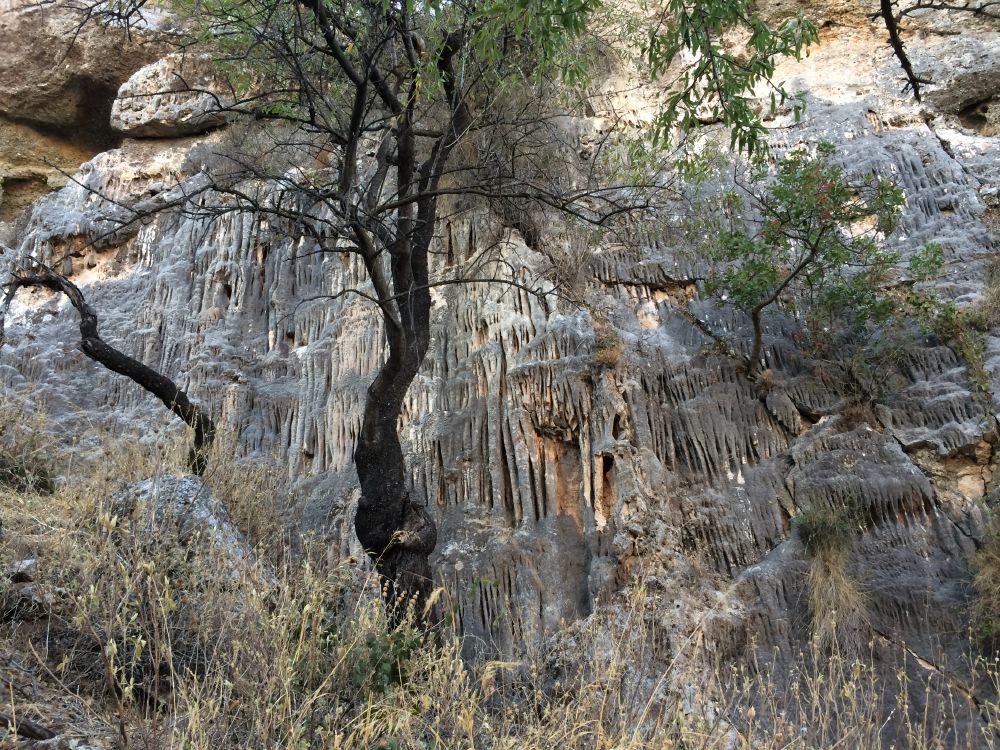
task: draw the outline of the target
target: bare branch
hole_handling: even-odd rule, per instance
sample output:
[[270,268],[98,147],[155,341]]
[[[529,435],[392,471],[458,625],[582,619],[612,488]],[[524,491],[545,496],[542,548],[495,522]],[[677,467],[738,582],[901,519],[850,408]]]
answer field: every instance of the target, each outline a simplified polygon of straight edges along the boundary
[[906,76],[908,82],[907,87],[912,89],[916,102],[921,102],[920,96],[919,85],[926,82],[919,79],[914,72],[910,61],[905,51],[903,43],[900,37],[897,19],[893,11],[893,0],[880,0],[880,13],[888,33],[890,45]]
[[194,444],[189,453],[188,463],[191,471],[200,477],[207,465],[207,453],[214,439],[216,427],[208,414],[190,401],[186,393],[167,377],[109,345],[99,337],[97,315],[86,302],[80,289],[68,279],[45,265],[36,262],[32,271],[14,275],[8,283],[0,323],[0,345],[3,341],[3,319],[17,291],[26,287],[42,287],[57,293],[65,294],[80,316],[81,350],[89,357],[112,371],[125,376],[162,401],[166,407],[194,430]]

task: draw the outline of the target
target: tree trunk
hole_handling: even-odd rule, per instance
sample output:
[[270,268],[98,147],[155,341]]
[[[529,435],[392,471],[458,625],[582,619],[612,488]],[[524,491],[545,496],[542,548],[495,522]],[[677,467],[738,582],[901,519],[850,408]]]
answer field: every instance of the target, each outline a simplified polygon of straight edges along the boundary
[[355,453],[355,462],[362,490],[355,521],[355,530],[365,550],[374,562],[382,581],[384,599],[390,614],[390,622],[394,628],[405,618],[408,607],[413,607],[413,615],[418,624],[424,624],[424,609],[433,586],[429,557],[437,542],[436,525],[423,506],[412,500],[406,488],[405,465],[398,434],[398,421],[405,394],[419,367],[416,348],[411,348],[411,356],[402,361],[391,354],[368,390],[361,434]]
[[411,498],[406,486],[406,469],[398,433],[398,422],[406,393],[417,374],[430,343],[430,298],[427,257],[433,226],[434,208],[422,206],[413,234],[404,233],[393,252],[392,269],[393,288],[403,292],[396,301],[399,318],[398,324],[386,323],[389,355],[368,389],[361,433],[354,456],[362,492],[355,520],[355,531],[382,579],[383,594],[393,628],[401,623],[411,606],[416,624],[427,626],[425,607],[433,587],[429,557],[436,545],[437,529],[424,504]]

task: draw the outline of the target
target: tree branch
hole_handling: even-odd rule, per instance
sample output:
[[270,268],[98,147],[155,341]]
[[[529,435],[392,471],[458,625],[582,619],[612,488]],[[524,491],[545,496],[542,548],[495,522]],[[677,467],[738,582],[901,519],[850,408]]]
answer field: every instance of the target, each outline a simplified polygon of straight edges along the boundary
[[919,84],[923,82],[915,75],[910,61],[905,51],[904,46],[899,34],[899,30],[896,18],[893,12],[893,0],[880,0],[880,13],[889,35],[890,44],[907,77],[908,87],[912,89],[916,102],[920,102]]
[[3,340],[3,318],[17,291],[25,287],[43,287],[57,293],[64,293],[80,316],[81,350],[89,357],[114,372],[128,377],[148,392],[160,399],[166,407],[195,431],[194,444],[189,453],[188,464],[192,473],[199,476],[203,474],[207,464],[207,452],[215,437],[216,426],[207,413],[190,401],[186,393],[167,377],[107,344],[99,337],[97,315],[86,302],[80,289],[68,279],[48,267],[36,262],[34,272],[14,276],[8,284],[0,321],[0,345]]

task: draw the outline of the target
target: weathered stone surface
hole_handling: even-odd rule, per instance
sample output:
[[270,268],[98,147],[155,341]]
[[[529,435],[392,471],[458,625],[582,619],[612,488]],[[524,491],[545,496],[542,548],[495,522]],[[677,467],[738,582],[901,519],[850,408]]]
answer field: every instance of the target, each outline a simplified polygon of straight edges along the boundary
[[112,499],[111,512],[133,539],[159,545],[167,550],[174,544],[185,550],[187,564],[212,577],[237,580],[248,574],[258,575],[256,557],[230,519],[225,508],[200,479],[189,476],[180,477],[162,474],[128,485]]
[[16,0],[0,8],[0,242],[10,245],[3,224],[15,220],[35,199],[66,184],[68,176],[93,154],[117,144],[121,137],[111,129],[108,117],[118,87],[136,70],[159,56],[163,47],[143,40],[142,36],[89,25],[76,31],[83,16],[63,5],[39,5]]
[[14,560],[7,566],[6,577],[13,583],[31,583],[37,574],[37,561],[33,559]]
[[[974,35],[951,36],[940,39],[930,39],[911,45],[909,51],[917,77],[929,82],[921,88],[926,104],[940,111],[959,116],[967,127],[981,129],[989,124],[989,118],[996,118],[991,109],[1000,98],[1000,33],[982,32]],[[996,135],[995,129],[986,135]]]
[[[436,568],[472,645],[505,651],[550,633],[564,620],[584,615],[637,572],[652,576],[670,604],[656,614],[673,645],[683,649],[695,623],[705,622],[706,650],[741,658],[754,648],[775,649],[786,666],[810,636],[804,597],[807,559],[793,522],[804,510],[852,503],[864,509],[850,563],[870,594],[870,622],[887,676],[907,657],[939,665],[970,646],[961,625],[968,602],[968,555],[981,537],[985,514],[979,496],[994,465],[994,425],[957,355],[929,337],[909,355],[899,388],[868,415],[844,414],[853,397],[798,354],[791,339],[796,321],[771,317],[766,338],[768,385],[750,383],[734,360],[708,352],[709,329],[746,353],[748,322],[739,314],[696,299],[695,270],[667,237],[652,237],[633,248],[594,248],[587,259],[589,311],[501,284],[436,288],[432,350],[405,403],[402,426],[414,495],[426,499],[440,526]],[[357,494],[351,459],[368,378],[383,356],[380,318],[363,302],[330,294],[367,283],[357,263],[316,253],[308,237],[289,236],[252,213],[227,212],[212,218],[170,213],[120,229],[122,204],[163,205],[176,190],[194,190],[225,161],[228,132],[166,142],[131,141],[88,162],[74,184],[36,203],[17,250],[49,261],[65,259],[100,315],[107,339],[178,380],[238,436],[240,454],[266,460],[275,456],[299,483],[298,521],[326,529],[337,551],[357,554],[350,514]],[[897,243],[904,257],[932,240],[942,244],[950,268],[937,289],[960,305],[979,305],[988,293],[985,268],[998,251],[986,219],[1000,196],[1000,163],[995,138],[965,126],[932,98],[924,109],[900,96],[901,74],[876,26],[846,16],[823,32],[823,43],[810,58],[778,68],[789,88],[807,90],[808,111],[800,125],[787,113],[774,117],[776,155],[801,143],[832,140],[848,173],[891,175],[908,199]],[[173,426],[146,394],[93,366],[74,348],[74,319],[58,300],[26,294],[7,323],[8,343],[0,358],[0,379],[10,389],[31,384],[68,432],[80,410],[144,441]],[[552,262],[481,211],[441,224],[433,273],[449,279],[492,247],[499,279],[553,279]],[[617,362],[600,358],[593,309],[622,344]],[[1000,383],[1000,331],[992,333],[986,367]],[[103,203],[89,191],[105,192],[117,203]]]
[[189,53],[175,53],[167,56],[139,70],[120,87],[111,111],[111,126],[130,137],[177,137],[201,133],[227,124],[227,113],[223,110],[232,104],[232,96],[227,91],[223,81],[214,71],[209,56]]
[[141,36],[88,24],[76,33],[82,15],[64,7],[34,7],[30,6],[5,10],[0,19],[0,118],[58,133],[74,143],[103,149],[116,142],[107,120],[117,88],[136,70],[160,55],[162,47],[145,43]]

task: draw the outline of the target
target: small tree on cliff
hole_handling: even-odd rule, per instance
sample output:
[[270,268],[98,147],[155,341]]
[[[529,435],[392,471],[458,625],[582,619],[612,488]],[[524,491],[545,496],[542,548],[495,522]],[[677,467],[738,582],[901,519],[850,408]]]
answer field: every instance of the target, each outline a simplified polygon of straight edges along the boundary
[[[233,102],[219,106],[285,128],[284,144],[310,150],[328,165],[324,168],[290,170],[287,162],[270,166],[256,154],[232,154],[206,189],[226,199],[211,209],[202,197],[184,209],[257,211],[288,230],[312,238],[322,252],[354,254],[363,263],[371,288],[351,290],[377,305],[385,331],[386,356],[369,387],[354,457],[362,491],[354,528],[384,580],[388,602],[404,595],[423,602],[432,586],[429,556],[436,545],[436,528],[421,499],[409,497],[398,425],[404,397],[422,364],[430,342],[431,286],[470,279],[432,280],[428,256],[445,196],[479,196],[499,208],[530,244],[541,239],[524,214],[539,207],[607,228],[618,217],[649,209],[662,186],[653,173],[625,182],[597,169],[574,171],[569,159],[551,156],[558,138],[557,116],[568,111],[552,103],[587,79],[580,45],[601,5],[600,0],[179,0],[172,4],[200,40],[209,45],[233,84]],[[759,153],[763,130],[752,106],[754,87],[770,80],[775,55],[796,54],[816,36],[812,25],[790,21],[775,32],[751,16],[749,0],[667,0],[659,10],[630,18],[630,33],[648,73],[660,77],[680,52],[692,52],[697,63],[682,70],[655,125],[654,143],[664,143],[676,125],[691,126],[708,115],[732,128],[734,146]],[[141,20],[147,0],[103,0],[81,3],[89,20],[130,24]],[[749,29],[749,44],[739,55],[720,47],[722,33],[734,25]],[[268,194],[248,186],[269,184]]]
[[[902,257],[886,240],[897,228],[905,198],[900,187],[871,173],[851,180],[834,160],[835,150],[831,143],[819,143],[813,152],[803,149],[790,153],[778,163],[772,180],[767,170],[752,171],[748,180],[737,178],[737,189],[706,204],[699,231],[711,234],[708,246],[695,252],[711,261],[705,290],[721,304],[730,305],[744,312],[753,326],[747,372],[752,379],[767,365],[763,345],[763,317],[766,310],[777,309],[796,316],[803,321],[803,334],[814,356],[821,359],[830,351],[846,363],[848,350],[855,350],[867,360],[878,361],[875,349],[883,329],[910,326],[913,320],[938,329],[947,307],[930,292],[913,290],[913,283],[926,281],[940,272],[943,262],[940,246],[932,244],[910,255],[907,279],[895,277]],[[889,378],[884,369],[875,376],[884,383]]]
[[903,200],[902,191],[886,180],[870,175],[853,186],[845,179],[841,168],[831,162],[832,144],[819,144],[816,155],[797,150],[779,162],[775,182],[766,185],[767,172],[751,175],[749,184],[737,179],[738,191],[726,194],[721,201],[723,219],[717,222],[715,238],[707,253],[715,265],[706,289],[721,300],[744,311],[752,322],[753,334],[749,362],[751,376],[762,367],[763,313],[769,306],[804,312],[808,323],[844,325],[853,329],[884,316],[892,305],[886,295],[879,293],[887,275],[898,261],[898,254],[886,248],[881,240],[895,229]]

